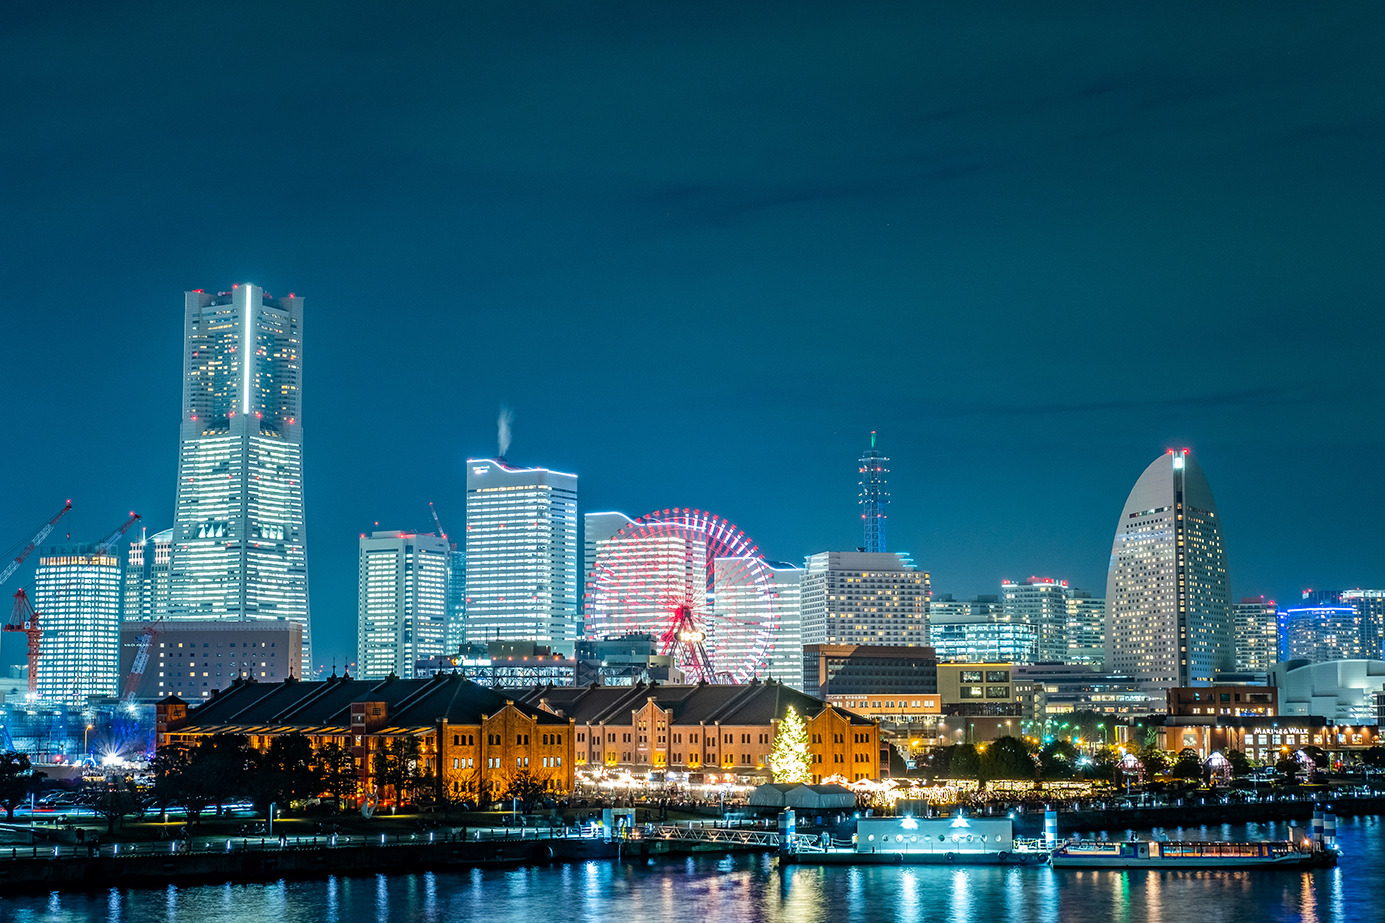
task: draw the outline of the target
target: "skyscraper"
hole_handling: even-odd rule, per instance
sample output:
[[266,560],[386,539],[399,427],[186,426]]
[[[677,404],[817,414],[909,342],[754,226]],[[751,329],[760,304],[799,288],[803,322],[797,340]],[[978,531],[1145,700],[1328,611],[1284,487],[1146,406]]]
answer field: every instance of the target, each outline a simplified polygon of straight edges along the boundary
[[475,644],[497,639],[546,641],[566,647],[569,654],[578,637],[578,599],[577,476],[539,468],[515,468],[498,459],[473,459],[468,462],[466,528],[467,641]]
[[1334,605],[1325,604],[1296,608],[1289,608],[1279,611],[1279,657],[1280,661],[1305,660],[1316,663],[1350,659],[1367,659],[1363,649],[1361,620],[1356,607],[1338,602]]
[[1372,659],[1381,659],[1385,654],[1385,590],[1355,588],[1341,591],[1339,595],[1344,604],[1353,606],[1357,611],[1361,626],[1363,656]]
[[445,648],[448,619],[448,585],[452,550],[446,539],[432,534],[379,531],[359,537],[358,651],[357,670],[360,677],[382,677],[392,673],[401,678],[413,678],[416,662],[448,653]]
[[861,506],[865,540],[863,550],[868,553],[882,553],[887,551],[886,534],[886,517],[885,508],[889,502],[889,495],[886,489],[888,470],[885,466],[889,460],[876,446],[876,434],[873,430],[870,435],[870,447],[858,461],[861,479],[859,501]]
[[1006,580],[1002,582],[1000,597],[1006,616],[1013,622],[1023,622],[1033,627],[1036,639],[1034,662],[1067,662],[1067,603],[1068,589],[1066,581],[1031,576],[1022,582]]
[[66,544],[41,548],[35,579],[34,608],[39,613],[42,632],[41,655],[37,663],[37,696],[56,702],[80,702],[91,696],[117,695],[121,590],[121,566],[117,552],[89,544]]
[[1199,465],[1185,450],[1177,450],[1155,459],[1137,480],[1121,512],[1114,539],[1107,584],[1106,671],[1127,674],[1148,687],[1164,688],[1211,684],[1217,671],[1232,667],[1229,588],[1222,531],[1210,487]]
[[1261,597],[1242,598],[1241,603],[1233,605],[1233,632],[1234,664],[1236,672],[1267,673],[1278,660],[1279,637],[1278,610],[1275,602]]
[[1067,652],[1063,663],[1086,665],[1101,669],[1105,661],[1106,599],[1094,598],[1088,591],[1069,587],[1067,594],[1067,621],[1066,636]]
[[294,295],[275,299],[255,285],[242,284],[216,294],[196,290],[185,294],[184,367],[179,473],[172,540],[169,617],[175,619],[292,619],[303,624],[303,670],[311,663],[304,513],[301,396],[303,299]]
[[808,556],[801,583],[802,641],[804,645],[837,644],[915,646],[929,644],[928,621],[929,575],[904,562],[896,553],[824,552]]
[[151,621],[164,618],[168,615],[170,598],[172,528],[149,536],[145,535],[127,546],[127,558],[124,575],[123,621]]

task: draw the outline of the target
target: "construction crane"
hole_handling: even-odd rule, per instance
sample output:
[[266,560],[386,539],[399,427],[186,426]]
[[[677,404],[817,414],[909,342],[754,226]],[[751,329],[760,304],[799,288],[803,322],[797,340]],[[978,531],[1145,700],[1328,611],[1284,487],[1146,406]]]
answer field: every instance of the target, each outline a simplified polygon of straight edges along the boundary
[[430,501],[429,505],[431,514],[437,527],[437,533],[439,538],[446,540],[447,536],[443,529],[440,520],[433,503]]
[[[28,693],[31,699],[36,695],[37,665],[41,651],[42,630],[38,613],[29,601],[25,592],[22,588],[15,593],[13,606],[9,622],[2,627],[4,631],[22,632],[26,635],[28,652]],[[142,518],[131,511],[129,519],[106,538],[93,547],[92,557],[106,555],[134,524]],[[6,577],[16,568],[48,534],[54,525],[71,506],[70,500],[66,507],[40,531],[16,560],[7,568]],[[74,581],[70,581],[59,590],[60,596]]]
[[15,572],[42,541],[49,535],[56,524],[73,507],[69,499],[63,508],[37,531],[31,540],[23,549],[6,567],[4,571],[0,573],[0,585],[4,584]]
[[147,666],[153,639],[159,632],[158,626],[164,620],[162,616],[144,628],[140,636],[138,649],[133,659],[130,671],[127,676],[122,698],[126,701],[133,699],[137,688]]

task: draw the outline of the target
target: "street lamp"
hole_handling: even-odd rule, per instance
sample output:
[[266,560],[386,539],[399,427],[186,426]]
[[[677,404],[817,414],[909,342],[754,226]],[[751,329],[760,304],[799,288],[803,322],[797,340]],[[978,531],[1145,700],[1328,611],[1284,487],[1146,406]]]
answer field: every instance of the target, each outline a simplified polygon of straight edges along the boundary
[[90,757],[89,742],[89,732],[94,728],[93,724],[89,723],[85,725],[84,736],[84,757]]

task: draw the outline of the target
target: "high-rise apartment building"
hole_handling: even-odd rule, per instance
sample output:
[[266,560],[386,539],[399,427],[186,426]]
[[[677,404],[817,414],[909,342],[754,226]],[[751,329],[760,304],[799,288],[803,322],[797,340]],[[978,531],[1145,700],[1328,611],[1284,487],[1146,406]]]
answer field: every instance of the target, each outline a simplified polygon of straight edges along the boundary
[[[738,620],[752,619],[773,624],[770,649],[763,665],[756,673],[761,678],[772,678],[801,691],[803,648],[800,613],[802,569],[786,563],[766,562],[764,566],[747,566],[743,558],[717,558],[714,563],[712,625],[717,625],[716,613],[726,613]],[[741,647],[717,638],[716,645],[717,655],[740,663],[751,654],[743,646],[750,639],[740,638]]]
[[179,472],[171,550],[170,619],[290,619],[303,624],[303,670],[311,663],[303,490],[302,335],[304,298],[293,295],[275,299],[257,286],[242,284],[216,294],[196,290],[185,294],[183,387]]
[[41,655],[37,663],[36,695],[51,702],[81,702],[90,696],[116,696],[118,689],[119,632],[122,583],[119,553],[94,544],[64,544],[40,548],[33,602],[42,631]]
[[1067,649],[1062,662],[1069,664],[1086,665],[1102,670],[1105,660],[1105,632],[1106,600],[1092,597],[1088,591],[1069,587],[1066,600],[1067,618],[1065,637]]
[[1005,614],[1011,622],[1023,622],[1033,627],[1036,638],[1035,662],[1065,662],[1068,655],[1067,632],[1068,614],[1067,607],[1068,587],[1066,581],[1031,576],[1022,582],[1007,580],[1002,581],[1000,596]]
[[885,466],[889,460],[876,446],[876,432],[871,432],[870,437],[870,447],[858,461],[860,477],[860,489],[859,500],[861,507],[864,532],[864,545],[862,550],[868,553],[883,553],[887,551],[886,534],[886,517],[885,508],[889,502],[889,495],[886,489],[888,470]]
[[1356,607],[1339,603],[1335,605],[1319,605],[1279,610],[1279,657],[1281,661],[1303,660],[1315,663],[1352,659],[1367,659],[1363,649],[1361,620]]
[[1357,611],[1361,626],[1362,656],[1371,659],[1385,659],[1385,590],[1356,588],[1341,591],[1339,596],[1343,604],[1354,606]]
[[1222,530],[1210,487],[1199,465],[1186,451],[1177,449],[1153,461],[1136,482],[1122,510],[1114,538],[1107,584],[1106,671],[1128,675],[1152,688],[1211,685],[1217,671],[1228,671],[1232,664],[1229,589]]
[[1245,598],[1232,607],[1234,659],[1234,670],[1239,673],[1267,673],[1279,659],[1279,634],[1278,609],[1275,602],[1262,596]]
[[358,649],[357,675],[366,678],[394,675],[407,679],[415,676],[415,663],[445,654],[448,616],[448,583],[452,551],[447,539],[431,534],[379,531],[359,537]]
[[498,459],[468,460],[466,533],[467,641],[476,644],[498,639],[546,641],[570,649],[578,638],[578,559],[577,476],[539,468],[515,468]]
[[153,621],[168,616],[171,585],[171,566],[172,528],[150,536],[144,535],[127,545],[127,558],[124,572],[123,621]]
[[905,563],[898,554],[859,552],[824,552],[808,556],[801,583],[802,640],[805,645],[824,644],[913,646],[929,644],[928,622],[929,574]]

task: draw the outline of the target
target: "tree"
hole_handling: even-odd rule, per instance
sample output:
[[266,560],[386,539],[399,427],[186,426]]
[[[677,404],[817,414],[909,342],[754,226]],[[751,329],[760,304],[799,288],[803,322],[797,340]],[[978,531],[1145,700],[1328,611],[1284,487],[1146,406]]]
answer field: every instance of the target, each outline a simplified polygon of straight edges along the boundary
[[188,796],[204,804],[215,804],[219,815],[224,803],[246,796],[249,792],[249,781],[258,764],[258,755],[249,745],[247,738],[241,735],[217,734],[201,741],[193,754],[192,764],[186,776]]
[[27,754],[11,751],[0,753],[0,805],[5,809],[7,821],[12,821],[15,808],[22,804],[43,778],[42,774],[34,772]]
[[343,799],[354,792],[357,779],[357,774],[354,758],[348,749],[334,743],[321,747],[316,754],[316,765],[315,774],[323,790],[334,799],[336,809],[340,810]]
[[1054,740],[1045,745],[1039,753],[1041,775],[1046,780],[1066,779],[1072,777],[1076,770],[1078,752],[1076,746],[1065,740]]
[[374,768],[377,784],[382,788],[391,788],[397,803],[417,803],[431,792],[434,775],[424,769],[419,738],[405,737],[390,741],[386,741],[374,755]]
[[187,808],[190,815],[194,817],[206,806],[206,802],[198,803],[198,799],[190,796],[188,781],[194,758],[192,748],[182,744],[168,744],[158,749],[150,763],[154,804],[165,812],[171,804],[181,804]]
[[1377,769],[1385,769],[1385,746],[1378,745],[1360,752],[1359,757],[1361,763],[1368,768]]
[[140,799],[132,776],[126,775],[122,776],[112,773],[106,776],[83,782],[82,801],[98,815],[106,818],[108,822],[108,833],[114,835],[118,823],[124,816],[142,811]]
[[259,759],[257,768],[251,777],[250,786],[256,809],[267,816],[271,805],[277,804],[283,806],[296,799],[305,798],[319,791],[319,781],[312,768],[313,753],[310,741],[302,733],[294,732],[274,738],[266,752]]
[[776,782],[789,783],[808,783],[811,778],[811,755],[809,751],[809,741],[805,723],[791,704],[776,731],[769,763]]
[[974,745],[970,744],[958,744],[951,748],[949,772],[951,778],[966,779],[979,779],[981,771],[981,764],[979,755]]
[[1186,779],[1202,779],[1202,765],[1200,757],[1196,750],[1185,746],[1179,753],[1170,774],[1175,778]]
[[986,748],[980,759],[982,774],[988,779],[1023,780],[1033,780],[1037,773],[1037,768],[1025,744],[1014,736],[1004,736],[997,739]]
[[1254,765],[1244,751],[1233,749],[1229,749],[1225,754],[1231,765],[1233,778],[1243,778],[1251,773]]
[[1322,748],[1315,745],[1307,745],[1301,748],[1312,760],[1315,766],[1318,770],[1322,770],[1328,767],[1329,760],[1327,754]]
[[1148,744],[1140,750],[1138,756],[1145,768],[1146,776],[1148,778],[1165,773],[1170,765],[1170,760],[1163,750],[1152,744]]
[[545,791],[541,782],[533,776],[527,768],[521,768],[510,777],[508,786],[504,795],[505,799],[518,800],[524,812],[529,813],[534,805],[544,796]]

